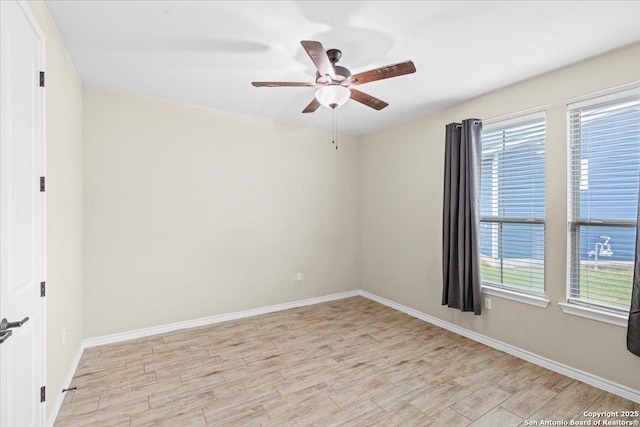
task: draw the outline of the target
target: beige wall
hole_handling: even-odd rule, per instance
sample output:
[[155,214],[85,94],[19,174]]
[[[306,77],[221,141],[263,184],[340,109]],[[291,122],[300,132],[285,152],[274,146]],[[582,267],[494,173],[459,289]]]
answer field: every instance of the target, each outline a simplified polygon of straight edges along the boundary
[[[47,388],[48,416],[64,385],[63,383],[83,338],[82,307],[82,273],[83,269],[82,220],[82,87],[57,30],[43,2],[27,2],[46,38],[46,98],[47,230]],[[66,343],[62,343],[63,328],[66,332]]]
[[[358,289],[358,150],[354,137],[341,136],[339,151],[332,148],[330,132],[284,125],[267,120],[229,114],[208,109],[93,88],[84,87],[84,184],[85,268],[84,313],[85,337],[93,337]],[[295,281],[296,272],[303,272],[303,282]]]
[[489,94],[433,114],[362,137],[360,141],[361,165],[360,217],[361,221],[361,287],[368,291],[468,329],[630,387],[640,390],[640,359],[627,351],[625,345],[626,329],[562,313],[557,303],[565,300],[566,221],[566,106],[561,104],[546,108],[547,132],[547,164],[546,291],[551,303],[547,310],[493,296],[493,310],[486,310],[479,317],[441,306],[441,274],[442,196],[444,153],[444,132],[446,124],[472,117],[490,119],[540,106],[548,105],[631,82],[640,80],[640,45],[636,45]]

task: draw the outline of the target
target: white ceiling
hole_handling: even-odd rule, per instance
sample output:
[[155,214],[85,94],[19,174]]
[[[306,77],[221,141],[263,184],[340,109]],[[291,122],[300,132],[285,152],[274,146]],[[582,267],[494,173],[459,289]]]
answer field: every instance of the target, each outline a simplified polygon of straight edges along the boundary
[[61,34],[82,82],[90,85],[245,114],[267,117],[282,122],[330,129],[332,125],[331,111],[323,106],[314,114],[300,113],[314,95],[314,88],[254,88],[250,81],[314,81],[315,72],[313,64],[300,45],[300,40],[318,40],[327,48],[340,48],[344,54],[340,63],[354,73],[410,59],[415,63],[417,73],[362,85],[357,88],[390,103],[386,109],[377,111],[351,100],[338,110],[339,130],[351,134],[363,134],[428,113],[496,89],[611,50],[640,41],[640,1],[410,1],[317,1],[56,1],[46,3]]

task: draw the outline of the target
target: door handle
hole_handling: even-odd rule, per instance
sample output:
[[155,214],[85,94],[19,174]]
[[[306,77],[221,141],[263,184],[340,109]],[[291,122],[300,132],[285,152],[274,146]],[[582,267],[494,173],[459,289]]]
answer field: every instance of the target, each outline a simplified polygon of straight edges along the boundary
[[4,342],[12,335],[13,331],[9,330],[7,331],[0,332],[0,344],[2,344]]
[[16,322],[10,322],[5,318],[3,318],[0,322],[0,333],[9,329],[14,328],[18,328],[22,326],[23,324],[29,320],[29,317],[26,317],[20,321]]

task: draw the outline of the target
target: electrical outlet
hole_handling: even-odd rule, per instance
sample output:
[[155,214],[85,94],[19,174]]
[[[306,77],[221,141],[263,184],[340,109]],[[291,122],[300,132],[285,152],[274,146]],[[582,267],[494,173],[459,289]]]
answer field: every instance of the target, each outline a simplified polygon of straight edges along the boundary
[[302,273],[300,272],[298,272],[296,278],[297,281],[302,281]]
[[490,298],[486,297],[484,299],[484,308],[489,310],[492,309],[492,300]]

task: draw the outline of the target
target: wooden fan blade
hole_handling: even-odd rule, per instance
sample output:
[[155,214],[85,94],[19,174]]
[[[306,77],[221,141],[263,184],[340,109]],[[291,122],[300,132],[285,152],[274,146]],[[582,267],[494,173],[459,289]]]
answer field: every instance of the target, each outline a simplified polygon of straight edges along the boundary
[[395,77],[416,72],[415,66],[412,61],[406,61],[404,62],[390,65],[378,68],[353,75],[349,79],[353,85],[358,85],[379,80]]
[[354,100],[370,107],[377,110],[380,110],[388,106],[388,103],[385,102],[370,95],[355,89],[350,88],[351,94],[350,98]]
[[303,113],[311,113],[316,111],[319,107],[321,105],[319,101],[314,97],[313,99],[302,112]]
[[335,78],[335,72],[323,46],[320,42],[314,41],[307,41],[305,40],[300,42],[307,53],[310,57],[317,69],[321,76],[329,75],[332,79]]
[[300,82],[252,82],[251,84],[255,87],[309,87],[316,86],[316,83]]

